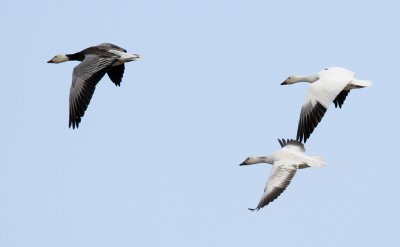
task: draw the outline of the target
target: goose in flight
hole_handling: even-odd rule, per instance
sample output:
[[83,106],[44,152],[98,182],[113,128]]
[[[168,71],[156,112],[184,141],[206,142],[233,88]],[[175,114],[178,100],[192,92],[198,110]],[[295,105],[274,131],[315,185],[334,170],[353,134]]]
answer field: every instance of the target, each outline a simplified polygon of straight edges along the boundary
[[352,89],[357,89],[367,87],[372,85],[372,81],[354,79],[354,73],[346,69],[338,67],[329,67],[313,75],[307,76],[290,76],[280,85],[287,85],[299,82],[307,82],[311,83],[307,91],[307,94],[301,110],[297,133],[297,140],[306,142],[313,131],[321,120],[327,110],[328,106],[333,102],[335,106],[341,108],[347,96]]
[[116,86],[120,86],[125,68],[124,63],[126,62],[135,61],[141,57],[137,54],[129,54],[125,49],[109,43],[104,43],[99,45],[90,47],[73,54],[64,54],[56,55],[46,63],[59,63],[69,61],[82,61],[73,69],[72,84],[70,89],[69,104],[69,127],[78,128],[82,118],[89,104],[97,84],[107,72],[110,79]]
[[265,187],[264,192],[256,208],[253,209],[249,208],[250,211],[258,210],[267,205],[274,200],[284,191],[291,181],[297,170],[310,167],[322,167],[326,165],[320,157],[315,156],[311,157],[304,154],[305,150],[304,146],[301,142],[291,139],[283,140],[278,140],[282,148],[269,156],[251,157],[246,158],[239,166],[247,165],[251,165],[259,163],[267,163],[273,165],[272,170]]

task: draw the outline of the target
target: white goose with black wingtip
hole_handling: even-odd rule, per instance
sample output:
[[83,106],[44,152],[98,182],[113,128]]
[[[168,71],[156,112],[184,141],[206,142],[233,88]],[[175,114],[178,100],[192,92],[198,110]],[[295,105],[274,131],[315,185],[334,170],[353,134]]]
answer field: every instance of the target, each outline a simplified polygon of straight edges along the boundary
[[372,85],[372,81],[354,79],[354,72],[348,70],[340,67],[329,67],[313,75],[307,76],[290,76],[280,85],[287,85],[302,82],[307,82],[311,83],[307,91],[307,94],[301,110],[296,139],[301,142],[302,141],[306,142],[315,128],[321,120],[330,104],[333,102],[335,106],[341,108],[347,96],[352,89],[357,89],[367,87]]
[[120,86],[125,68],[124,63],[137,60],[141,57],[137,54],[130,54],[124,49],[111,43],[104,43],[99,45],[90,47],[73,54],[63,54],[57,55],[48,61],[48,63],[59,63],[69,61],[82,61],[73,69],[72,82],[69,99],[69,127],[78,128],[82,118],[89,104],[97,84],[101,79],[107,73],[112,82],[117,86]]
[[268,179],[262,196],[256,208],[248,208],[252,211],[260,209],[276,199],[287,187],[296,173],[297,169],[301,169],[311,167],[322,167],[326,165],[322,158],[315,156],[308,156],[304,153],[305,151],[304,145],[300,142],[296,140],[291,139],[284,140],[286,139],[278,140],[282,148],[269,156],[251,157],[246,158],[239,166],[258,164],[259,163],[265,163],[273,165],[272,170]]

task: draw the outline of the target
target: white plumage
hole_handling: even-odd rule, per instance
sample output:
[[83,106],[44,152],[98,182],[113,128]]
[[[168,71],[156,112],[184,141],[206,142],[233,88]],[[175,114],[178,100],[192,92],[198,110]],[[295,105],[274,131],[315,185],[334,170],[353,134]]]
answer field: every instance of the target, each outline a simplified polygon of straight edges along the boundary
[[306,97],[301,110],[297,133],[297,140],[306,142],[315,128],[321,120],[330,104],[333,102],[335,106],[341,108],[350,90],[371,86],[372,82],[365,80],[359,80],[354,78],[354,73],[346,69],[338,67],[331,67],[321,71],[316,74],[308,76],[289,76],[281,85],[293,84],[299,82],[307,82],[311,83],[308,89]]
[[256,208],[251,210],[258,210],[267,205],[274,200],[284,191],[291,181],[297,170],[310,167],[322,167],[326,164],[320,157],[314,156],[313,157],[305,155],[304,145],[300,142],[295,140],[278,140],[282,148],[269,156],[251,157],[246,158],[240,165],[251,165],[259,163],[267,163],[273,165],[271,173],[268,179],[262,196]]

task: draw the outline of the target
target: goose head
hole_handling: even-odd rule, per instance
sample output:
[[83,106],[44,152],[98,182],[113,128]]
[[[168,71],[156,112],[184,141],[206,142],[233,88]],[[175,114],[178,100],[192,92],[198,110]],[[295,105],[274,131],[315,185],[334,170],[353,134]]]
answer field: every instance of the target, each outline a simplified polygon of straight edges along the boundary
[[281,83],[281,85],[287,85],[299,82],[297,78],[297,76],[289,76],[288,78]]
[[263,157],[261,157],[249,156],[251,157],[247,157],[240,165],[240,166],[247,165],[251,165],[261,163],[267,163],[267,157],[261,156]]
[[63,54],[58,54],[60,55],[56,55],[46,63],[58,63],[65,62],[69,60],[69,57],[67,55]]

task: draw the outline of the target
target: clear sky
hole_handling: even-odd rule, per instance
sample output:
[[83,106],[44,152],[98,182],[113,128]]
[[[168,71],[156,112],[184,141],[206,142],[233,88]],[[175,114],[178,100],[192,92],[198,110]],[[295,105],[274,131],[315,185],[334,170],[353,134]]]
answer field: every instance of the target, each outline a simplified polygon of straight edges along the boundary
[[[217,1],[213,0],[191,1],[176,0],[162,1],[71,1],[65,0],[27,1],[3,1],[0,12],[2,85],[1,95],[0,216],[0,246],[15,247],[203,246],[395,246],[399,244],[400,215],[399,178],[399,96],[400,18],[398,1],[309,1]],[[308,85],[279,86],[291,74],[311,74],[329,66],[341,66],[356,72],[357,78],[373,80],[373,87],[351,92],[341,110],[331,107],[306,144],[307,154],[322,156],[328,164],[325,168],[300,170],[284,193],[276,200],[258,212],[251,212],[246,209],[257,205],[271,167],[264,165],[238,167],[240,163],[249,155],[267,155],[280,148],[276,138],[295,138],[300,109]],[[68,99],[72,70],[76,62],[55,65],[45,63],[57,53],[73,53],[102,42],[111,42],[143,56],[140,61],[127,64],[121,87],[117,88],[107,77],[101,80],[78,130],[68,129]]]

